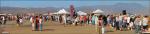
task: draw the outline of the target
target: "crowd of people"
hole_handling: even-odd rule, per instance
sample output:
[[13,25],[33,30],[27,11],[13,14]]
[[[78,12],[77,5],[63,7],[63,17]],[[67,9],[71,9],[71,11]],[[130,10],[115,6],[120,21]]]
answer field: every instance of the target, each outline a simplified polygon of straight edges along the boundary
[[[94,25],[97,27],[95,28],[102,29],[100,28],[104,29],[103,28],[106,30],[113,31],[120,30],[121,31],[132,30],[130,31],[135,30],[136,33],[140,33],[142,31],[146,31],[150,30],[149,28],[150,24],[148,23],[150,23],[150,19],[149,16],[135,15],[130,15],[126,14],[126,15],[121,14],[115,15],[103,15],[91,14],[89,15],[80,15],[76,16],[64,15],[55,15],[47,16],[49,15],[45,16],[33,16],[27,17],[30,19],[28,19],[32,24],[31,23],[32,27],[32,30],[35,31],[42,31],[42,27],[43,23],[42,25],[43,22],[48,20],[60,22],[62,24],[66,25],[70,24],[68,25],[73,25],[77,26],[80,25],[85,26],[89,24],[90,25]],[[21,16],[16,16],[16,22],[18,26],[19,26],[23,25],[23,21],[25,17]],[[4,16],[0,16],[0,24],[6,24],[7,19],[5,19],[9,17]]]
[[32,23],[32,30],[35,31],[42,31],[42,29],[43,17],[41,16],[33,16],[30,18],[30,22]]
[[135,30],[136,34],[138,33],[145,32],[149,31],[150,33],[149,28],[150,24],[148,23],[150,23],[150,19],[149,16],[135,15],[129,15],[127,14],[123,15],[125,14],[111,15],[102,15],[90,14],[92,15],[87,15],[75,16],[71,18],[71,16],[67,15],[65,18],[63,15],[58,17],[58,22],[59,20],[62,24],[62,22],[65,24],[77,25],[75,26],[79,25],[77,24],[83,25],[87,24],[94,25],[99,29],[104,28],[105,30],[114,31],[118,30],[123,31],[127,31],[131,30],[129,31]]

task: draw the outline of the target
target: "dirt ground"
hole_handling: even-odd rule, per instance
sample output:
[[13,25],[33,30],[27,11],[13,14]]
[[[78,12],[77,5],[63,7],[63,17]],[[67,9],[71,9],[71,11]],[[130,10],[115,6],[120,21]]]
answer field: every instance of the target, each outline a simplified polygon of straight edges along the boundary
[[[43,23],[43,31],[34,31],[30,30],[33,29],[31,27],[31,23],[27,21],[25,21],[23,25],[19,27],[17,26],[15,21],[9,21],[9,23],[8,21],[6,25],[2,25],[4,26],[0,29],[5,31],[2,32],[8,32],[10,34],[98,34],[98,33],[95,28],[95,27],[91,25],[81,26],[80,26],[66,25],[65,27],[64,25],[57,23],[59,22],[48,22],[50,21]],[[116,31],[112,32],[107,32],[104,34],[134,34],[134,32],[132,31]]]

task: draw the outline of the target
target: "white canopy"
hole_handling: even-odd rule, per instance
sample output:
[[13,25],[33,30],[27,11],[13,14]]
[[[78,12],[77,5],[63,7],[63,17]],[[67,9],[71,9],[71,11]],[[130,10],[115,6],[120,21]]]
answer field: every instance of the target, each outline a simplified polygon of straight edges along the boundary
[[55,13],[50,13],[50,15],[57,14],[59,13],[57,12]]
[[7,15],[11,15],[13,14],[9,14]]
[[0,14],[1,15],[7,15],[5,14]]
[[68,12],[64,9],[60,10],[56,13],[61,14],[69,14],[69,12]]
[[91,13],[103,13],[103,11],[99,9],[96,10]]
[[50,15],[48,13],[44,13],[43,15]]
[[80,11],[78,11],[77,14],[80,15],[87,15],[87,13]]

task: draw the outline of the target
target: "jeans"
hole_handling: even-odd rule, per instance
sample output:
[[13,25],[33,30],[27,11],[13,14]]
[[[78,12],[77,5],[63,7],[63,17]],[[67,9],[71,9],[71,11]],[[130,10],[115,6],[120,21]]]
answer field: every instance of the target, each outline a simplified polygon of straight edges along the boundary
[[119,21],[116,21],[115,24],[116,29],[119,30]]
[[120,19],[119,24],[119,28],[122,28],[123,23]]
[[135,25],[135,33],[140,33],[141,30],[141,26],[139,25]]
[[95,25],[95,20],[92,20],[92,25]]

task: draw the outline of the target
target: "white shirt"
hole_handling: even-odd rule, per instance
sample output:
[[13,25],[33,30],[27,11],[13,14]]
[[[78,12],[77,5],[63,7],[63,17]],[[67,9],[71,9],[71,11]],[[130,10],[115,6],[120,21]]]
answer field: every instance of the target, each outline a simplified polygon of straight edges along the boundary
[[39,23],[42,24],[42,19],[39,19]]
[[33,22],[33,18],[31,16],[30,21],[31,22]]
[[143,18],[143,22],[142,25],[144,26],[148,25],[147,22],[148,24],[148,19],[147,18]]
[[122,20],[123,16],[119,16],[119,20]]
[[127,23],[131,22],[130,21],[130,17],[127,18]]
[[116,17],[116,21],[119,21],[119,17]]
[[66,16],[64,15],[62,16],[63,18],[64,23],[66,23]]
[[141,18],[136,18],[136,20],[134,22],[135,25],[141,25],[142,24],[142,20],[139,19]]
[[78,16],[75,20],[76,23],[79,19],[79,18]]
[[5,17],[3,15],[2,20],[5,20]]
[[23,19],[19,19],[20,23],[24,22],[23,21]]

